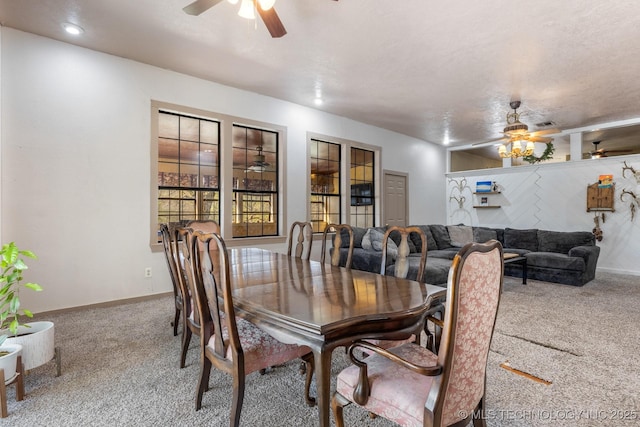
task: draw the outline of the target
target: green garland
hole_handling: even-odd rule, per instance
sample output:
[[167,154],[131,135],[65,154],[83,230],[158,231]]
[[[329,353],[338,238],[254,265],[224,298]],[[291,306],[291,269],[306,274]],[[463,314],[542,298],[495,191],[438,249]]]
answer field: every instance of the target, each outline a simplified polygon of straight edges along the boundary
[[546,148],[542,155],[538,157],[534,155],[526,156],[523,157],[523,159],[531,164],[533,164],[537,163],[551,159],[555,149],[552,143],[553,142],[550,142],[546,143]]

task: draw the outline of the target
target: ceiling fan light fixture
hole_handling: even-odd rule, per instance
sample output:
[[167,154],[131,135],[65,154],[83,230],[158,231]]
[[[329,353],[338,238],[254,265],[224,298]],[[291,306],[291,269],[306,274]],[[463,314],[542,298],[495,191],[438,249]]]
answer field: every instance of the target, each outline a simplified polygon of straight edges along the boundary
[[275,2],[275,0],[258,0],[259,6],[260,4],[261,9],[265,11],[270,9],[274,6]]
[[238,15],[244,18],[254,20],[255,18],[254,5],[253,0],[242,0],[240,8],[238,12]]

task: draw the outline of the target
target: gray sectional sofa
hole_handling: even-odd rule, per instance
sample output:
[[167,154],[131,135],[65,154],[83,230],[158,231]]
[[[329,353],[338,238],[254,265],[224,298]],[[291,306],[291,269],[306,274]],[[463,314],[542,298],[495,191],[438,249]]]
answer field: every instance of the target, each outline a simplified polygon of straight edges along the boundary
[[[594,278],[600,249],[595,243],[595,236],[590,232],[577,231],[571,232],[564,232],[532,229],[494,228],[457,225],[418,225],[426,234],[428,251],[426,268],[422,281],[433,284],[446,284],[452,259],[462,246],[470,242],[485,242],[494,238],[501,242],[505,253],[515,253],[525,256],[527,261],[528,278],[577,286],[581,286]],[[374,227],[370,229],[353,227],[355,240],[352,268],[379,273],[381,258],[381,237],[385,232],[385,227]],[[409,277],[415,280],[420,256],[419,252],[421,245],[420,236],[414,233],[410,237],[410,262]],[[521,278],[523,271],[522,266],[515,264],[505,264],[505,274]],[[346,260],[347,248],[340,248],[342,265]],[[387,274],[393,274],[394,266],[387,266]],[[391,235],[392,239],[399,243],[399,236]],[[348,245],[348,238],[342,238],[343,245]]]

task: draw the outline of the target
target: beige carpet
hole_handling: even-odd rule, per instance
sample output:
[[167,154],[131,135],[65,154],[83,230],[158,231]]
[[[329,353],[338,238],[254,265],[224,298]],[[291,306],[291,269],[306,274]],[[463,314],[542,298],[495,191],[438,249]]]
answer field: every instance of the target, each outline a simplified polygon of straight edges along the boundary
[[[640,277],[598,274],[597,279],[581,288],[534,281],[523,287],[518,280],[507,277],[488,365],[487,401],[489,426],[639,426],[640,420],[638,333],[640,322]],[[205,394],[202,411],[194,411],[194,394],[198,373],[196,342],[189,350],[186,369],[178,369],[180,337],[173,337],[169,323],[172,313],[172,298],[163,297],[149,301],[46,317],[56,323],[56,343],[62,350],[62,377],[55,377],[54,362],[31,371],[26,378],[26,400],[16,403],[14,387],[9,388],[9,417],[0,420],[1,426],[228,426],[231,378],[214,370],[211,377],[211,390]],[[316,408],[307,408],[302,397],[304,378],[298,374],[297,361],[274,369],[263,376],[249,375],[242,417],[242,426],[317,426]],[[344,410],[348,426],[392,426],[384,419],[370,420],[365,413],[352,405]],[[515,368],[552,383],[545,385],[499,367],[506,360]],[[346,365],[343,351],[334,353],[334,374]]]

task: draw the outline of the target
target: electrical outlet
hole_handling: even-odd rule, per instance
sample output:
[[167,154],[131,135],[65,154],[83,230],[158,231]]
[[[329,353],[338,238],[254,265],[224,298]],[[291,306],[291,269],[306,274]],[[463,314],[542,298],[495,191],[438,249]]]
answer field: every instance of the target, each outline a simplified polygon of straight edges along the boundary
[[146,267],[148,268],[145,268],[144,276],[147,278],[153,277],[152,276],[152,271],[151,267]]

